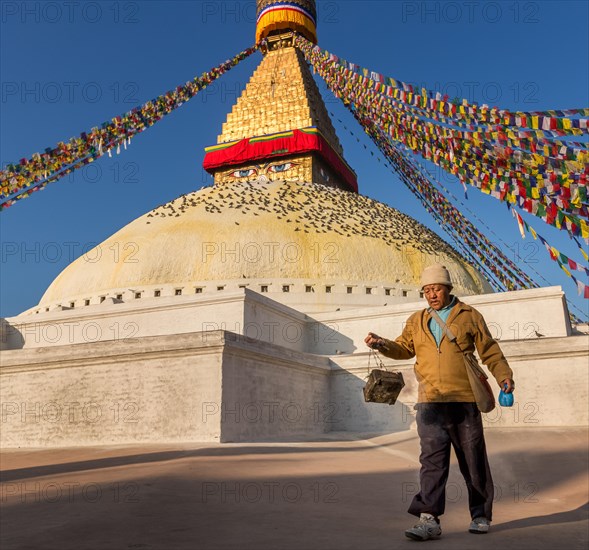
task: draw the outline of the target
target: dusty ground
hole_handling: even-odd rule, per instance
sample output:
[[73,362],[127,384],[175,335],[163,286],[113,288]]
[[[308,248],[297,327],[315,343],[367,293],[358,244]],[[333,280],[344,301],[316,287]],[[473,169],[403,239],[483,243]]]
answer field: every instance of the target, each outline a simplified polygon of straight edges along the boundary
[[0,460],[0,548],[4,550],[185,549],[360,550],[408,548],[423,544],[440,549],[587,549],[589,542],[588,501],[588,430],[581,428],[487,430],[487,444],[496,487],[494,521],[489,535],[473,535],[466,532],[469,521],[465,488],[454,461],[447,491],[448,506],[442,519],[443,539],[421,543],[407,540],[402,532],[415,521],[405,510],[417,489],[418,443],[414,431],[375,437],[334,433],[317,442],[237,444],[187,444],[183,445],[3,451]]

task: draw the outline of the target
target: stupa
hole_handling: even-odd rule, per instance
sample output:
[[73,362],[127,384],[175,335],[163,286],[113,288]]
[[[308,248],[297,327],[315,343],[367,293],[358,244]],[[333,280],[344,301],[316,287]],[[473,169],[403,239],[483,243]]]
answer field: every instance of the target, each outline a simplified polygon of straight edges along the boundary
[[[33,312],[62,307],[76,308],[100,303],[109,298],[122,301],[235,290],[246,287],[308,313],[380,304],[412,301],[419,298],[419,278],[423,267],[439,261],[450,269],[458,296],[491,292],[491,286],[454,249],[420,223],[393,208],[358,194],[357,176],[345,160],[343,150],[312,75],[300,51],[292,46],[295,31],[316,42],[316,9],[314,1],[277,2],[260,0],[257,5],[257,39],[264,57],[225,121],[216,145],[207,148],[203,167],[214,176],[214,186],[176,199],[136,219],[85,256],[97,260],[89,262],[83,257],[72,263],[52,283]],[[116,263],[102,251],[116,245],[128,255]]]
[[[361,195],[311,73],[293,43],[294,31],[316,42],[316,2],[259,0],[256,38],[264,57],[229,115],[215,144],[206,150],[204,166],[213,176],[214,184],[161,205],[133,221],[65,269],[48,288],[37,307],[0,321],[2,427],[0,443],[4,447],[45,447],[202,441],[251,441],[314,438],[331,431],[365,433],[411,430],[416,393],[412,360],[396,362],[395,368],[405,373],[406,386],[394,407],[365,403],[361,392],[371,362],[363,340],[369,330],[392,336],[399,334],[409,315],[424,306],[419,287],[421,269],[438,261],[449,268],[457,294],[482,312],[516,374],[524,416],[535,426],[587,425],[586,399],[560,400],[557,395],[569,393],[568,385],[587,388],[586,352],[589,336],[572,336],[563,292],[559,287],[493,294],[484,278],[442,239],[406,214]],[[545,388],[554,386],[554,371],[566,363],[568,376],[560,379],[561,386],[547,396]],[[495,426],[517,426],[519,415],[492,418]],[[101,251],[119,250],[117,261]]]

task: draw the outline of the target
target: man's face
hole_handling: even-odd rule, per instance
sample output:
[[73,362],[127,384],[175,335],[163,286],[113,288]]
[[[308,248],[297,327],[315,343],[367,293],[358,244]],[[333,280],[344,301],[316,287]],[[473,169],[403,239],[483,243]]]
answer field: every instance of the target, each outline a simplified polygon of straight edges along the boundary
[[423,288],[424,295],[430,307],[437,311],[447,306],[450,302],[450,287],[441,284],[425,285]]

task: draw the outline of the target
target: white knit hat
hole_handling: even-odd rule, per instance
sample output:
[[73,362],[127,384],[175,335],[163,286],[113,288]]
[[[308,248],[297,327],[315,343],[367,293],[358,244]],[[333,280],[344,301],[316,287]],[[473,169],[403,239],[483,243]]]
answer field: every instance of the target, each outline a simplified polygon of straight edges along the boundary
[[452,284],[449,272],[445,266],[434,264],[424,269],[422,273],[421,286],[422,288],[427,285],[436,284],[440,284],[445,285],[452,288]]

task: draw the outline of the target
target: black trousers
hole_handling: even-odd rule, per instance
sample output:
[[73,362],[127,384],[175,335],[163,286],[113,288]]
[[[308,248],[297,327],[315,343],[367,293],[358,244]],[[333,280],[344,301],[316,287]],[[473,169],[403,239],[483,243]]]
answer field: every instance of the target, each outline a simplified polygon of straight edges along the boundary
[[443,514],[445,509],[446,485],[449,472],[451,445],[455,450],[460,470],[466,482],[471,518],[483,516],[491,522],[494,488],[486,452],[481,415],[475,403],[450,402],[452,403],[420,403],[416,404],[417,414],[417,429],[421,446],[420,492],[415,496],[408,510],[412,514],[418,516],[422,513],[429,513],[437,517]]

